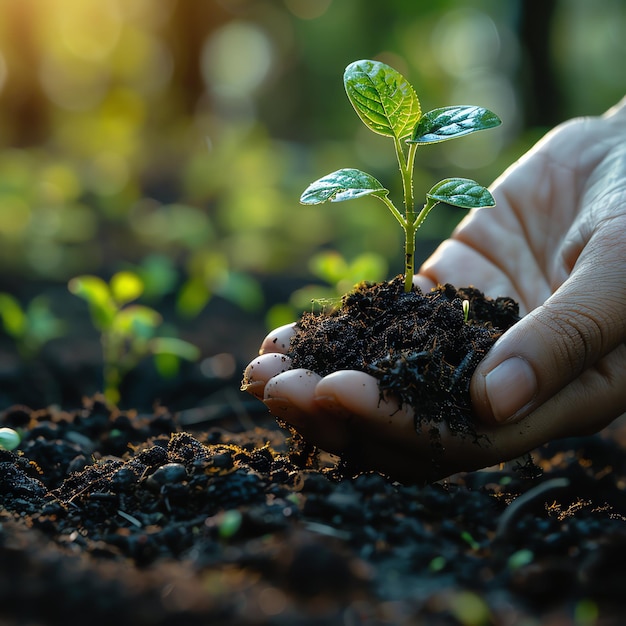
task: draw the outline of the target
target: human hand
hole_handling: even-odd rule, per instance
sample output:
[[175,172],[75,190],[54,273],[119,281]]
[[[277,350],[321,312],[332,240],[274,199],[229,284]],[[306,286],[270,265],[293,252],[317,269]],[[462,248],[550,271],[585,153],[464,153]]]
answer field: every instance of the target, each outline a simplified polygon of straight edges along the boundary
[[596,432],[626,411],[626,176],[626,98],[602,117],[573,120],[555,129],[492,185],[497,207],[489,213],[481,209],[470,214],[419,271],[422,288],[445,281],[463,284],[472,280],[488,294],[511,295],[528,315],[503,335],[479,365],[472,379],[471,394],[474,411],[486,425],[539,418],[550,423],[554,437]]
[[[307,440],[333,453],[349,451],[359,464],[407,482],[430,480],[461,470],[471,470],[516,457],[552,439],[597,431],[626,410],[626,326],[622,312],[626,306],[626,249],[626,101],[600,118],[578,119],[558,127],[492,185],[498,208],[473,210],[452,235],[424,265],[414,281],[425,289],[446,281],[459,286],[474,284],[491,296],[506,295],[518,300],[526,317],[502,336],[479,366],[472,380],[472,404],[482,425],[477,431],[485,436],[479,443],[453,436],[443,425],[440,436],[445,452],[433,472],[429,435],[415,432],[412,408],[399,406],[392,396],[380,401],[376,380],[362,372],[341,371],[322,378],[311,372],[290,369],[286,353],[292,328],[288,326],[271,333],[261,346],[261,356],[246,369],[247,389],[265,401],[271,412],[294,426]],[[508,361],[502,370],[494,371],[495,366]]]

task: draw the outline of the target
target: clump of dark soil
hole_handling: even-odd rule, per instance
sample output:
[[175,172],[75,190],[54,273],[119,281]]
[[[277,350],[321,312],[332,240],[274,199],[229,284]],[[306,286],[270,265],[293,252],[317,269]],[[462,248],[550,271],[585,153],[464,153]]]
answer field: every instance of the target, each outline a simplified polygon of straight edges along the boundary
[[[445,421],[453,433],[468,435],[473,433],[469,387],[471,377],[477,365],[500,335],[520,319],[517,302],[503,296],[492,300],[473,287],[457,289],[447,283],[425,294],[417,287],[405,294],[403,277],[399,276],[391,281],[373,284],[363,283],[344,297],[340,307],[328,313],[305,313],[297,325],[289,352],[294,368],[306,368],[323,376],[337,370],[354,369],[369,373],[377,378],[382,392],[390,392],[403,403],[416,407],[416,427]],[[469,301],[469,314],[466,322],[463,310],[463,300]]]

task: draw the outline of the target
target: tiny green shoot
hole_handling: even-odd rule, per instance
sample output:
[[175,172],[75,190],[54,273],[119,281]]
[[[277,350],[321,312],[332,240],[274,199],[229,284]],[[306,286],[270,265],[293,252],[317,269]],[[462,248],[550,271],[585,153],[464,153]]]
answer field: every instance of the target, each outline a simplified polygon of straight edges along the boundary
[[472,180],[464,178],[447,178],[434,185],[426,195],[426,201],[420,209],[415,207],[413,177],[416,152],[419,146],[437,143],[501,125],[499,117],[487,109],[477,106],[450,106],[436,109],[422,114],[420,102],[412,86],[399,72],[384,63],[371,60],[362,60],[351,63],[345,70],[343,80],[348,98],[361,120],[372,132],[392,138],[402,180],[404,211],[399,210],[389,197],[389,191],[372,175],[357,169],[348,168],[337,170],[310,184],[301,195],[300,203],[313,205],[327,202],[338,202],[368,196],[376,197],[386,206],[401,225],[405,236],[405,291],[411,291],[415,262],[415,244],[416,232],[432,209],[441,202],[465,209],[495,206],[495,201],[488,190]]
[[108,283],[97,276],[83,275],[71,279],[68,284],[69,291],[87,301],[93,324],[100,331],[104,365],[103,370],[104,387],[103,392],[106,400],[112,404],[118,403],[120,399],[119,387],[125,375],[137,366],[140,360],[149,355],[154,356],[157,369],[162,375],[171,375],[176,373],[180,359],[195,360],[199,357],[199,349],[190,343],[175,337],[159,337],[156,332],[162,321],[162,317],[157,311],[149,307],[132,303],[142,295],[144,287],[143,282],[136,273],[129,271],[122,271],[115,274]]
[[470,306],[470,301],[466,299],[462,301],[462,307],[464,323],[468,323],[469,318]]

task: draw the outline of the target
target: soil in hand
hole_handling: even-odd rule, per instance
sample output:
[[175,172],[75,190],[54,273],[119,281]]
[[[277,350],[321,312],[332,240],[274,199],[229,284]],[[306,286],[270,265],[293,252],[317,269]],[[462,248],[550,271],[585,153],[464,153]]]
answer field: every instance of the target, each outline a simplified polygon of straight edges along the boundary
[[[445,422],[454,434],[474,435],[469,389],[470,379],[477,365],[500,335],[519,320],[518,304],[509,297],[489,298],[473,287],[457,289],[448,283],[425,294],[415,286],[411,292],[405,293],[403,277],[399,276],[388,282],[372,284],[362,283],[343,298],[341,306],[330,312],[304,314],[298,324],[290,348],[292,367],[309,369],[323,376],[339,370],[354,369],[369,373],[378,379],[382,394],[388,392],[396,396],[402,404],[407,404],[416,409],[416,429]],[[466,319],[463,309],[463,300],[469,301],[469,312]]]

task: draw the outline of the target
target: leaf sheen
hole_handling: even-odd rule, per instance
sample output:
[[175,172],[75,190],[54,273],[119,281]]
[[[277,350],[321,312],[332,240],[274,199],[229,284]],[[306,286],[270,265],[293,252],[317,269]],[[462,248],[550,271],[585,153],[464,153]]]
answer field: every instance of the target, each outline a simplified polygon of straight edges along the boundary
[[369,195],[386,196],[389,192],[379,181],[372,176],[358,169],[346,168],[331,173],[310,184],[301,195],[300,202],[307,205],[320,204],[327,201],[339,202]]
[[500,118],[492,112],[482,107],[462,105],[463,106],[451,106],[435,109],[424,114],[419,121],[408,143],[436,143],[462,136],[478,131],[493,128],[501,124]]
[[432,187],[427,196],[431,199],[458,207],[468,209],[472,208],[491,207],[495,206],[495,200],[491,194],[487,189],[471,179],[459,178],[449,178],[441,181]]

